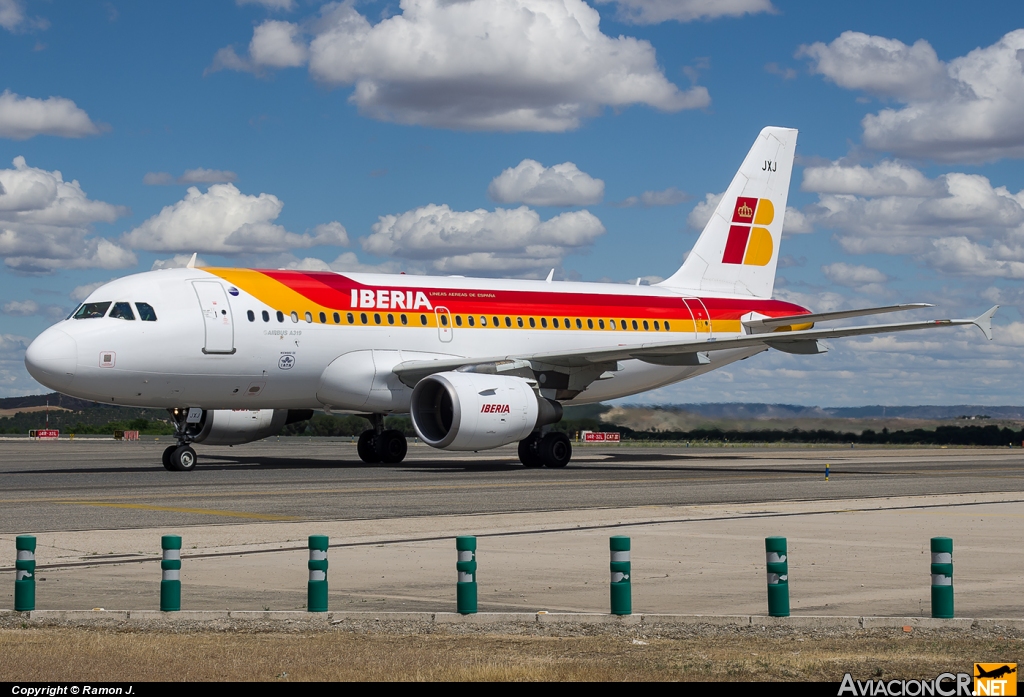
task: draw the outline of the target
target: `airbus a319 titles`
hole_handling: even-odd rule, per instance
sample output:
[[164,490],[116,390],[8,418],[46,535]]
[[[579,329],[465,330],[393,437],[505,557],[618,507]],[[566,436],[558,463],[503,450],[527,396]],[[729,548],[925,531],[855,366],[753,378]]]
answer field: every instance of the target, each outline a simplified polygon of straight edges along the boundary
[[566,434],[544,428],[561,420],[563,406],[623,397],[698,376],[769,349],[796,354],[824,353],[823,339],[975,324],[990,338],[993,309],[976,318],[819,329],[817,323],[924,307],[918,303],[821,314],[772,297],[797,135],[796,129],[763,128],[684,264],[665,281],[649,286],[526,280],[192,267],[153,271],[125,277],[97,288],[69,317],[44,331],[26,350],[25,365],[37,381],[64,394],[110,404],[167,408],[174,419],[176,444],[166,449],[162,463],[168,470],[192,470],[197,463],[193,444],[232,445],[267,437],[319,410],[365,414],[372,425],[359,439],[358,454],[366,462],[396,463],[407,455],[404,434],[384,428],[384,415],[409,413],[419,439],[431,447],[450,450],[484,450],[518,442],[520,459],[525,467],[565,467],[573,452]]

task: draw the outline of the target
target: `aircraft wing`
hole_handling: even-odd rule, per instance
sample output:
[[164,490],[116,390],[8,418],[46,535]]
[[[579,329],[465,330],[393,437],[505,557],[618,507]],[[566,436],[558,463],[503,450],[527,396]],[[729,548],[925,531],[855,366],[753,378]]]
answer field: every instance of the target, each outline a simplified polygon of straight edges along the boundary
[[[790,353],[807,354],[824,352],[818,344],[820,340],[875,334],[883,334],[941,327],[974,325],[979,327],[988,339],[992,339],[991,320],[999,306],[997,305],[975,319],[944,319],[901,323],[752,334],[737,337],[704,339],[679,342],[654,342],[583,348],[541,353],[485,357],[449,358],[433,361],[408,361],[397,365],[393,370],[405,384],[414,384],[425,376],[439,372],[484,364],[539,363],[548,366],[570,368],[591,367],[623,360],[634,359],[661,365],[701,365],[709,362],[704,353],[709,352],[762,346]],[[810,316],[798,316],[803,323]]]
[[862,309],[777,317],[767,317],[758,319],[744,320],[742,324],[756,333],[759,330],[771,330],[789,325],[797,325],[866,316],[924,308],[934,306],[927,303],[911,303],[888,306]]

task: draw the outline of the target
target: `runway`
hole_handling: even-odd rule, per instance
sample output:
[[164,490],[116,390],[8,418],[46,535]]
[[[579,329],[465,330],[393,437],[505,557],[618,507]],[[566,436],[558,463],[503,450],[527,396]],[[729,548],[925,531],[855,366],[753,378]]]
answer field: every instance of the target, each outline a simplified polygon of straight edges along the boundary
[[[857,448],[713,448],[602,446],[577,447],[571,465],[563,470],[525,469],[518,462],[514,446],[481,453],[447,453],[412,444],[406,461],[397,466],[365,465],[356,457],[354,444],[330,439],[281,438],[229,448],[199,447],[199,465],[193,473],[167,472],[158,464],[167,440],[124,443],[102,440],[44,442],[0,440],[0,471],[4,484],[0,499],[0,532],[7,533],[231,524],[272,521],[358,520],[443,515],[531,512],[655,506],[858,499],[889,496],[1024,492],[1024,453],[1021,449]],[[824,478],[825,463],[831,465],[829,482]]]

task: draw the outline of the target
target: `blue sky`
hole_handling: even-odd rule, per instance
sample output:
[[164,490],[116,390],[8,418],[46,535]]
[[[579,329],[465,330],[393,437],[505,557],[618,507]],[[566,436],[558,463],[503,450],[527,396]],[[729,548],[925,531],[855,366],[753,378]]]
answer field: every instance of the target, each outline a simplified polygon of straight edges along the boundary
[[[195,250],[206,264],[542,277],[554,266],[557,278],[615,282],[668,277],[693,245],[713,197],[724,190],[758,131],[765,125],[797,127],[800,136],[776,295],[821,310],[918,301],[936,303],[935,316],[974,316],[999,302],[995,342],[969,331],[837,341],[827,356],[799,357],[771,353],[631,401],[760,401],[831,405],[938,403],[1020,403],[1024,253],[1024,10],[1019,3],[886,2],[814,3],[773,0],[484,0],[327,3],[298,0],[215,0],[171,3],[0,0],[0,302],[0,396],[40,392],[21,364],[25,345],[96,283],[181,261]],[[499,253],[491,244],[497,235],[508,243]]]

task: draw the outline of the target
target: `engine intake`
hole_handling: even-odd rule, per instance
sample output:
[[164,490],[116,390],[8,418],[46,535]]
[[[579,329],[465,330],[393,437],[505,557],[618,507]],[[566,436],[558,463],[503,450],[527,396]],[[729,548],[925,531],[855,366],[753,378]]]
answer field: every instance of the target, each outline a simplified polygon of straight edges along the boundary
[[419,381],[412,393],[410,409],[413,426],[421,439],[432,447],[450,450],[486,450],[522,440],[538,427],[559,421],[562,416],[561,404],[538,396],[533,381],[520,377],[461,372],[445,372],[431,375]]

